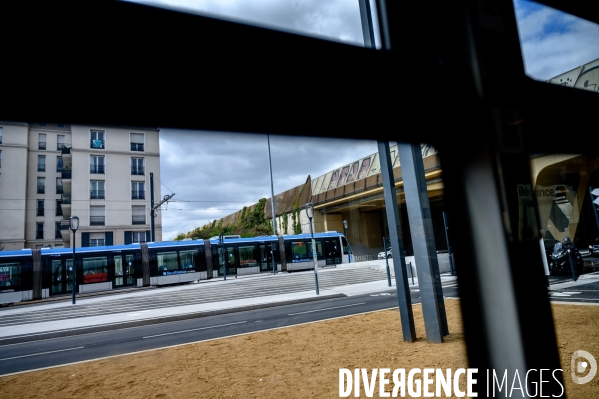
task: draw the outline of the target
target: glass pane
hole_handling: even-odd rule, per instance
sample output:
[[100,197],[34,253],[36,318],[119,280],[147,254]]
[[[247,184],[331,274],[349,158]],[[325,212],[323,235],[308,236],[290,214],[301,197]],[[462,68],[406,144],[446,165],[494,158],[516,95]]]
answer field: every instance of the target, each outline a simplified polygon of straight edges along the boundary
[[254,245],[250,246],[239,247],[239,251],[240,263],[239,267],[254,267],[258,265],[254,255],[255,251]]
[[197,256],[198,256],[198,250],[190,250],[186,251],[180,251],[179,255],[180,255],[181,264],[183,269],[188,271],[189,272],[195,272]]
[[21,274],[21,266],[20,262],[12,262],[10,263],[0,263],[0,292],[8,290],[13,289],[20,284]]
[[178,269],[178,260],[176,252],[160,252],[157,254],[158,266],[158,271],[172,271]]
[[[320,1],[274,0],[256,2],[241,0],[217,1],[192,1],[176,0],[164,1],[142,0],[130,0],[128,1],[159,7],[173,9],[178,11],[254,25],[356,45],[364,46],[364,39],[362,31],[360,8],[358,1],[335,0]],[[375,28],[377,25],[375,2],[370,1],[372,20]],[[374,29],[375,42],[379,43],[378,27]]]
[[107,272],[108,262],[107,257],[96,257],[92,258],[87,258],[83,259],[83,283],[85,284],[103,282],[108,281]]
[[550,83],[597,92],[599,87],[599,25],[545,6],[535,2],[524,0],[513,0],[515,9],[526,74],[532,78]]

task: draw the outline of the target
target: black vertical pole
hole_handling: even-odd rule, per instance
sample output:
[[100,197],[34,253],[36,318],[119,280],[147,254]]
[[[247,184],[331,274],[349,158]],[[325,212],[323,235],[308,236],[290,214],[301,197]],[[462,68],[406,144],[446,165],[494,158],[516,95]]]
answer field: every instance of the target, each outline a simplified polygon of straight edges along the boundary
[[383,237],[384,251],[385,251],[386,269],[388,282],[388,286],[391,287],[392,285],[388,260],[387,245],[388,239],[385,237]]
[[593,202],[593,188],[591,187],[589,187],[589,193],[591,202],[591,206],[593,210],[595,218],[597,230],[599,236],[599,217],[597,209],[597,205]]
[[453,277],[455,275],[454,270],[454,268],[452,258],[451,248],[448,235],[448,226],[447,219],[445,211],[442,212],[443,218],[445,230],[445,234],[448,251],[449,262],[450,268],[450,273]]
[[76,304],[76,267],[75,263],[76,241],[76,230],[72,230],[73,234],[73,258],[72,269],[73,267],[72,276],[72,305]]
[[155,243],[155,231],[154,210],[154,191],[153,174],[154,173],[150,172],[150,188],[151,194],[150,192],[151,200],[151,219],[151,241]]

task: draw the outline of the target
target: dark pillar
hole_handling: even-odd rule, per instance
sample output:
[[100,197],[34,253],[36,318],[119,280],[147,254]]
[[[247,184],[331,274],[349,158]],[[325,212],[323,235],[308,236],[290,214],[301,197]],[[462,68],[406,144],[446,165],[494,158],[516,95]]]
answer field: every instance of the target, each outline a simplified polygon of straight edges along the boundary
[[449,334],[448,330],[435,243],[431,213],[420,145],[398,143],[398,148],[407,207],[419,287],[421,294],[422,306],[427,342],[443,343],[443,336]]
[[411,300],[407,277],[401,228],[399,221],[399,213],[390,157],[389,150],[389,143],[378,141],[378,148],[381,170],[388,223],[390,240],[392,251],[398,301],[399,305],[400,317],[404,341],[409,342],[414,342],[416,338]]

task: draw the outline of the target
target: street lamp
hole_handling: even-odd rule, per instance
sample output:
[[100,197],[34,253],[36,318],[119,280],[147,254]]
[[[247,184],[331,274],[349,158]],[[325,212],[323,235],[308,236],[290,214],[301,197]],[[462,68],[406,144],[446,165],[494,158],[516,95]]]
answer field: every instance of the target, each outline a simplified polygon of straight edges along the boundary
[[[343,224],[345,233],[345,237],[348,243],[348,247],[349,249],[349,245],[348,228],[348,222],[347,220],[343,220]],[[351,255],[348,251],[348,263],[351,263]]]
[[76,304],[76,266],[75,262],[76,242],[76,231],[79,225],[79,218],[76,216],[71,216],[69,220],[69,226],[73,233],[73,255],[72,270],[73,268],[72,275],[72,304]]
[[310,201],[305,205],[306,213],[309,219],[311,239],[312,245],[312,249],[314,264],[314,270],[316,290],[316,294],[319,295],[318,276],[317,258],[316,247],[314,237],[312,224],[312,220],[314,213],[314,206]]

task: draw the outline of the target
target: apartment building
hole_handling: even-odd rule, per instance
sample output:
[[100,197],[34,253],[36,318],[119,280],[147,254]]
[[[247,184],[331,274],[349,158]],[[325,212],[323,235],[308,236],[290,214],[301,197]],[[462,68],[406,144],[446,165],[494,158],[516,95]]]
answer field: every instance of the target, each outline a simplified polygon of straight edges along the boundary
[[[68,220],[73,215],[79,216],[80,223],[76,239],[76,246],[101,246],[150,241],[150,172],[155,177],[155,198],[160,198],[159,186],[160,174],[159,129],[72,125],[43,123],[0,123],[0,249],[11,249],[73,246]],[[155,240],[160,241],[162,234],[161,215],[158,209],[155,213]]]

